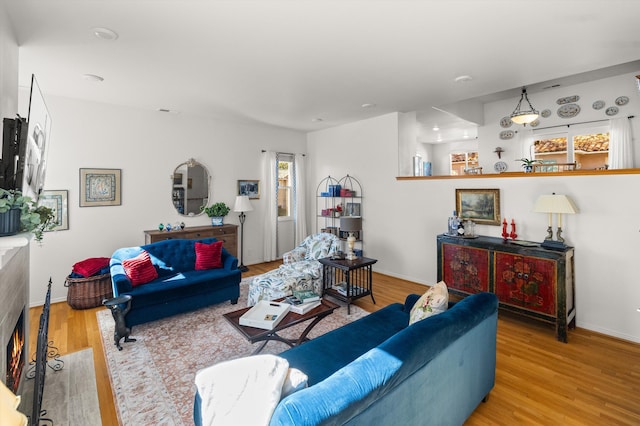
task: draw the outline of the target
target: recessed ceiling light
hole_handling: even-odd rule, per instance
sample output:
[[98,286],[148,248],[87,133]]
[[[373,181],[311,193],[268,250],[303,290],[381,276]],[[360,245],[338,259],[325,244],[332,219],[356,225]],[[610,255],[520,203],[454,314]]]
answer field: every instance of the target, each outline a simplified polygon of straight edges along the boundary
[[436,125],[434,125],[432,129],[434,131],[438,131],[441,129]]
[[376,104],[372,103],[364,103],[360,106],[363,108],[372,108],[376,106]]
[[108,40],[112,41],[118,39],[119,35],[114,31],[110,29],[101,27],[95,27],[91,29],[94,35],[94,36],[100,39],[104,40]]
[[100,76],[92,74],[84,74],[83,73],[82,78],[88,81],[95,82],[100,82],[104,81],[104,78]]
[[462,75],[457,77],[453,80],[457,83],[463,83],[471,81],[473,78],[469,75]]
[[312,118],[312,120],[310,121],[315,122],[320,122],[324,121],[323,118],[315,117],[317,118]]

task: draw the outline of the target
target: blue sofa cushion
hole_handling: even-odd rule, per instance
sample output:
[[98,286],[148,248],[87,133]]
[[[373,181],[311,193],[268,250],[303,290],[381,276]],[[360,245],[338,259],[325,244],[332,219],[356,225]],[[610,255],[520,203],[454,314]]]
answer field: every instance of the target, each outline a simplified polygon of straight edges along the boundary
[[307,374],[309,386],[315,385],[346,365],[406,327],[409,319],[409,310],[405,310],[404,305],[397,303],[381,309],[373,315],[369,315],[353,322],[347,326],[339,328],[313,339],[313,345],[305,344],[289,349],[279,355],[289,361],[290,367],[298,369]]

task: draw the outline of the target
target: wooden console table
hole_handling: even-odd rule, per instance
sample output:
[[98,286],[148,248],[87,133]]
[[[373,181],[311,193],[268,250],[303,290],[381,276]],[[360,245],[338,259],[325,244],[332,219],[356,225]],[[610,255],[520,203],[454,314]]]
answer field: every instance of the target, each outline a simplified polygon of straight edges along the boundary
[[237,240],[238,242],[237,230],[238,226],[234,224],[226,224],[219,226],[210,226],[186,227],[181,230],[164,231],[156,230],[148,230],[144,231],[145,237],[145,245],[159,241],[171,239],[191,239],[193,240],[213,237],[223,242],[223,247],[233,256],[237,257]]
[[437,278],[447,283],[450,293],[462,296],[480,292],[491,292],[497,295],[501,309],[556,325],[556,339],[567,343],[567,329],[575,326],[574,247],[567,247],[563,250],[549,250],[536,245],[526,246],[510,241],[505,242],[500,238],[481,236],[477,238],[464,238],[439,234],[437,238]]

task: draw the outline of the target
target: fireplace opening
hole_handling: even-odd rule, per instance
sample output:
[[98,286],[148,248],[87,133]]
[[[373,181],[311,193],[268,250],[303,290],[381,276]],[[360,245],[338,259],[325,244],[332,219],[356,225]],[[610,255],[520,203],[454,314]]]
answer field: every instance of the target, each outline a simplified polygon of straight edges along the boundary
[[24,322],[25,308],[18,319],[13,332],[7,344],[7,352],[6,385],[14,394],[17,393],[25,362],[25,335]]

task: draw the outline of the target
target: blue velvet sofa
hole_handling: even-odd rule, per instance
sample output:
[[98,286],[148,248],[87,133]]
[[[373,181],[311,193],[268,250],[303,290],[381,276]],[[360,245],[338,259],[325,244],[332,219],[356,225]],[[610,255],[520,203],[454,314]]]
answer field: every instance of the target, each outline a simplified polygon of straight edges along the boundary
[[[238,259],[222,248],[222,268],[205,270],[195,270],[195,240],[172,239],[141,246],[122,248],[115,251],[111,257],[110,268],[114,297],[121,295],[132,295],[131,309],[126,316],[126,326],[130,327],[169,316],[194,310],[214,304],[230,300],[232,304],[236,304],[239,297],[239,284],[241,280],[241,273],[238,267]],[[158,278],[148,283],[133,287],[122,265],[122,261],[138,256],[144,249],[148,252],[152,262],[158,273]],[[208,244],[215,242],[215,237],[196,241]]]
[[[457,303],[450,303],[449,310],[408,326],[410,309],[420,296],[409,295],[404,304],[392,304],[361,319],[279,354],[288,361],[290,367],[298,368],[308,375],[308,388],[295,392],[280,401],[272,415],[270,425],[300,426],[305,425],[461,425],[488,395],[495,382],[497,314],[498,302],[494,294],[480,293],[468,297]],[[196,394],[194,412],[195,426],[202,426],[200,396]]]

